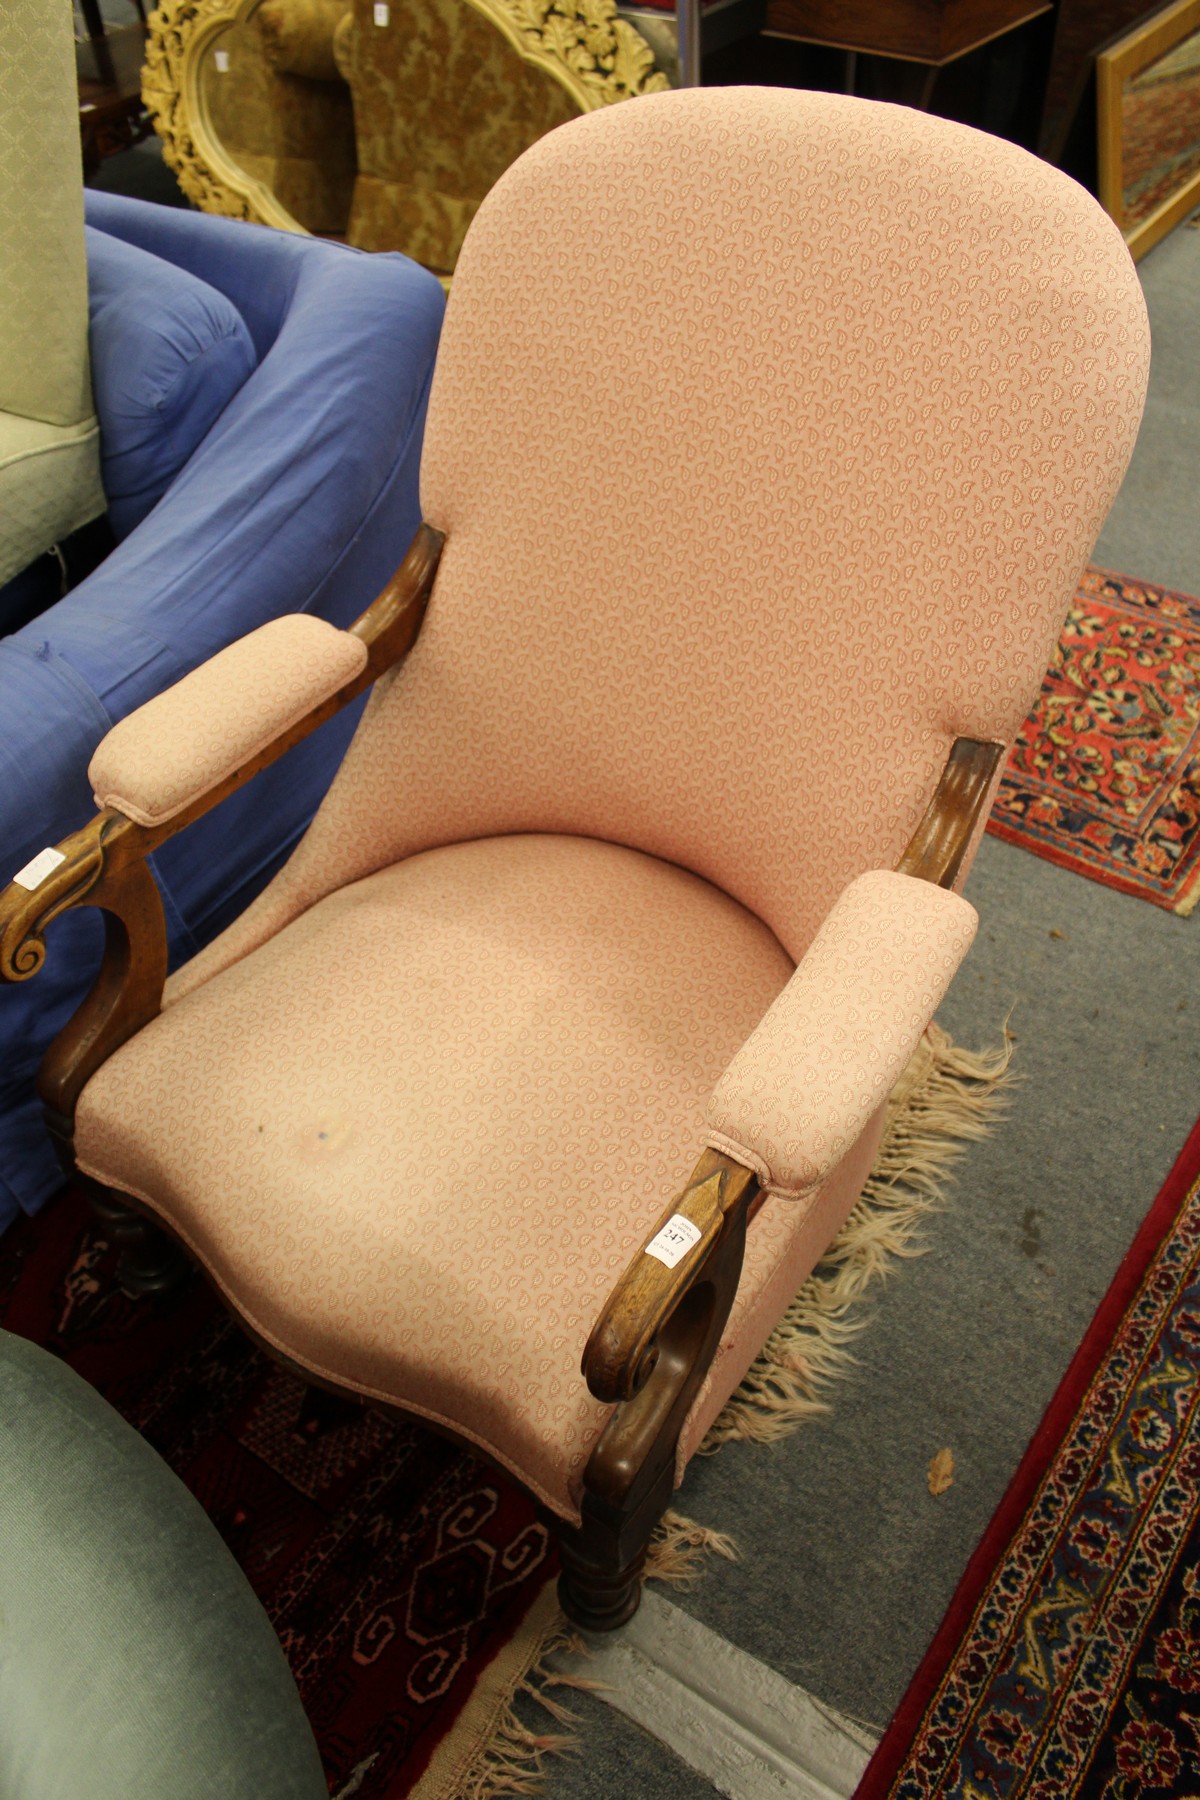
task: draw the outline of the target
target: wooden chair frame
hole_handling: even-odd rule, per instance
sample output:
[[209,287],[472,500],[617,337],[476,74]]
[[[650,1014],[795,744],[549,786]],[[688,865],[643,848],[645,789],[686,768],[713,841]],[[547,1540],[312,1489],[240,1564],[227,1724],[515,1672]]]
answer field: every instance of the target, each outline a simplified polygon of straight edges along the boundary
[[[583,1352],[582,1370],[592,1395],[615,1408],[585,1467],[581,1525],[559,1527],[562,1555],[561,1598],[567,1614],[583,1627],[605,1631],[626,1622],[638,1605],[646,1544],[672,1493],[678,1435],[718,1346],[739,1282],[747,1229],[763,1200],[756,1175],[731,1158],[706,1148],[687,1183],[634,1254],[604,1307]],[[169,821],[144,827],[109,807],[57,847],[63,861],[33,890],[12,884],[0,896],[0,977],[16,982],[33,976],[44,961],[46,927],[74,906],[97,906],[105,913],[106,935],[102,966],[90,994],[44,1056],[37,1089],[67,1172],[73,1172],[74,1110],[86,1082],[111,1054],[159,1014],[167,965],[166,931],[161,901],[145,860],[163,841],[217,804],[340,709],[407,654],[420,630],[444,539],[422,524],[393,580],[350,629],[369,649],[364,671]],[[1005,747],[961,737],[953,745],[938,786],[898,866],[899,872],[950,887],[984,818]],[[90,1186],[98,1209],[122,1246],[121,1281],[134,1293],[162,1291],[189,1263],[168,1232],[128,1195]],[[644,1254],[645,1243],[677,1212],[692,1220],[701,1236],[674,1269]]]

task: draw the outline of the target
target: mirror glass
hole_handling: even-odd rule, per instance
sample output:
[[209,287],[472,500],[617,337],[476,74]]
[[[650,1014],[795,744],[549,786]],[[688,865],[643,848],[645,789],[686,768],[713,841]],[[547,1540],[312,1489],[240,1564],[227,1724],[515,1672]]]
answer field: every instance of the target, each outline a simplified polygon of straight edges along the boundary
[[200,99],[209,128],[225,156],[241,173],[261,183],[303,228],[318,235],[340,237],[346,232],[355,175],[353,111],[348,87],[339,79],[318,79],[294,72],[267,57],[256,9],[224,27],[208,44],[199,73]]
[[1123,83],[1121,105],[1122,198],[1124,228],[1127,232],[1148,217],[1200,168],[1200,30]]

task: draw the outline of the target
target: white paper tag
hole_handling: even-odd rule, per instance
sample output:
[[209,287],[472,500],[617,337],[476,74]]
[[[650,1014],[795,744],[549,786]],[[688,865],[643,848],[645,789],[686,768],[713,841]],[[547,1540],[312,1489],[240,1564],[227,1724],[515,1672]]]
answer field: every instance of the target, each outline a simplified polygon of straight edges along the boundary
[[30,891],[35,890],[60,865],[66,860],[64,854],[55,848],[46,847],[12,877],[14,883]]
[[669,1268],[675,1267],[702,1236],[701,1229],[685,1216],[677,1213],[662,1227],[646,1248],[645,1254],[652,1256]]
[[214,53],[214,59],[216,68],[219,73],[228,73],[230,65],[230,53],[223,49],[217,49]]
[[390,6],[383,0],[376,0],[373,9],[374,24],[378,27],[387,27],[390,19]]

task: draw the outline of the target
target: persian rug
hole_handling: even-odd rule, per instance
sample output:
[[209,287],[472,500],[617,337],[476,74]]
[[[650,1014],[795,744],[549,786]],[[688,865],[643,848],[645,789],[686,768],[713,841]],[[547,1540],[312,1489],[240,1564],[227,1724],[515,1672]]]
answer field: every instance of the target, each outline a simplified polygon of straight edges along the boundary
[[936,1637],[856,1793],[863,1800],[1010,1800],[1087,1796],[1092,1800],[1162,1800],[1200,1795],[1200,1126],[1198,1122],[1136,1237],[969,1566]]
[[1039,699],[1013,747],[987,828],[990,833],[1120,891],[1186,916],[1200,897],[1200,599],[1090,567],[1072,604]]

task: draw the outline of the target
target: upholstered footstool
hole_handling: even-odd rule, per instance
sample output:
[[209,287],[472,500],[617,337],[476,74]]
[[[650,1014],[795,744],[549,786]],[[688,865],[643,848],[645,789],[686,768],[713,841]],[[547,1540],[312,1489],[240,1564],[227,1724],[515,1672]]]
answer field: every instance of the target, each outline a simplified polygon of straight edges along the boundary
[[197,1502],[146,1442],[89,1386],[54,1356],[11,1334],[0,1332],[0,1793],[8,1800],[325,1800],[327,1790],[316,1746],[278,1640],[239,1568]]

